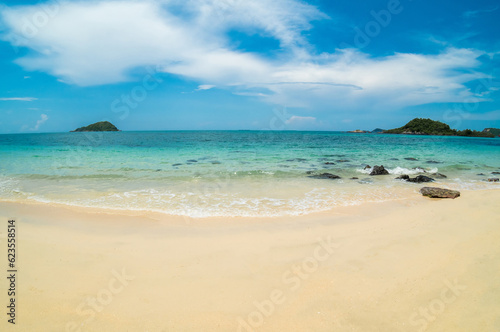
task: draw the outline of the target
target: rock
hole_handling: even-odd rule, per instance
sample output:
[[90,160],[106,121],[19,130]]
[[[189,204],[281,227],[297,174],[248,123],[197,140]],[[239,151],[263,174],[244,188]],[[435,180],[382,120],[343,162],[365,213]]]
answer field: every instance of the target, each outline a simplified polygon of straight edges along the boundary
[[184,165],[182,164],[179,163],[171,165],[174,166],[174,167]]
[[360,178],[356,177],[352,177],[351,180],[357,180]]
[[418,177],[412,178],[411,178],[407,175],[401,175],[394,179],[403,180],[404,180],[408,182],[418,183],[429,182],[434,182],[435,180],[429,177],[421,175],[416,176]]
[[496,175],[500,175],[500,172],[494,171],[495,172],[491,172],[491,174]]
[[485,176],[485,174],[484,173],[481,173],[477,174],[477,176]]
[[350,162],[350,160],[335,160],[340,163]]
[[370,165],[366,165],[364,168],[364,170],[370,169],[372,167]]
[[458,191],[440,188],[429,187],[425,187],[420,190],[420,193],[424,196],[434,198],[450,198],[454,199],[460,196],[460,192]]
[[383,165],[379,166],[374,166],[371,173],[370,174],[371,176],[380,175],[388,175],[389,173],[384,167]]
[[217,164],[221,164],[221,162],[219,161],[212,161],[211,163],[215,165]]
[[323,174],[309,176],[309,178],[320,179],[339,179],[342,177],[329,173],[321,173]]
[[430,160],[425,163],[432,164],[438,164],[442,163],[437,161],[431,160]]
[[198,161],[193,159],[191,160],[187,160],[188,163],[197,163]]
[[447,176],[441,173],[431,173],[430,175],[435,178],[440,179],[447,178]]
[[429,177],[421,175],[416,176],[418,177],[408,179],[407,181],[417,183],[430,182],[434,182],[435,180]]
[[412,157],[408,158],[404,158],[405,160],[412,161],[418,161],[418,159],[414,158],[410,158]]
[[331,162],[325,162],[324,165],[335,165],[335,163]]
[[390,158],[390,160],[394,161],[398,161],[400,159],[396,158]]
[[500,180],[499,178],[488,178],[488,182],[499,182]]

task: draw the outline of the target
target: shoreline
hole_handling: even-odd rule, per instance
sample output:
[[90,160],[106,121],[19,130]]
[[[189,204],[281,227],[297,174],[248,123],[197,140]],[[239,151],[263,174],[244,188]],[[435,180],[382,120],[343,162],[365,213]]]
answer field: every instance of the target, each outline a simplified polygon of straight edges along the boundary
[[[462,191],[462,197],[452,200],[439,200],[417,197],[408,200],[366,204],[338,209],[333,213],[322,213],[298,217],[185,219],[152,214],[132,215],[103,213],[96,210],[0,202],[0,218],[16,217],[19,224],[19,309],[18,326],[21,330],[48,329],[59,331],[139,330],[160,331],[276,331],[284,330],[319,331],[424,331],[453,331],[490,330],[500,327],[500,309],[494,304],[500,293],[497,283],[500,260],[500,223],[497,206],[500,190]],[[421,308],[429,310],[434,319],[427,319]],[[5,302],[6,294],[1,293],[0,300]]]

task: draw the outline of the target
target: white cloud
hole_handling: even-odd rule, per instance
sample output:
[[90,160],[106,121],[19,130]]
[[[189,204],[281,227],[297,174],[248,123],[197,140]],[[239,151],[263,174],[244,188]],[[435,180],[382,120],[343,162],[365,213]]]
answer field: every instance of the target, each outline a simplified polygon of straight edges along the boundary
[[5,98],[0,98],[0,101],[28,101],[28,102],[37,100],[37,98],[31,97],[9,97]]
[[206,84],[208,85],[199,85],[197,89],[196,90],[196,91],[200,91],[209,90],[216,87],[215,85],[210,85]]
[[[29,70],[41,70],[52,74],[62,81],[83,86],[114,83],[134,79],[127,74],[136,67],[159,64],[162,71],[188,78],[199,84],[199,89],[215,86],[232,90],[235,94],[258,97],[270,103],[284,106],[334,110],[378,109],[383,110],[436,102],[472,102],[484,100],[468,91],[464,83],[487,76],[474,70],[480,66],[479,57],[485,53],[477,50],[449,48],[439,54],[431,55],[401,53],[375,59],[362,52],[349,49],[339,50],[333,54],[314,55],[302,32],[311,28],[311,20],[328,18],[315,7],[296,0],[166,0],[130,1],[118,1],[63,2],[58,11],[45,26],[39,28],[31,38],[15,38],[26,30],[26,20],[42,9],[38,5],[8,8],[2,11],[3,21],[11,33],[6,38],[21,46],[36,50],[37,54],[18,59],[18,63]],[[279,41],[285,55],[278,60],[235,49],[226,33],[232,29],[272,37]]]
[[464,17],[469,18],[477,16],[478,14],[487,13],[493,12],[499,9],[499,6],[495,6],[495,7],[487,9],[482,9],[471,11],[466,11],[463,15]]
[[37,120],[36,125],[30,130],[35,131],[39,130],[40,126],[41,126],[50,118],[45,114],[41,114],[41,116],[39,120]]

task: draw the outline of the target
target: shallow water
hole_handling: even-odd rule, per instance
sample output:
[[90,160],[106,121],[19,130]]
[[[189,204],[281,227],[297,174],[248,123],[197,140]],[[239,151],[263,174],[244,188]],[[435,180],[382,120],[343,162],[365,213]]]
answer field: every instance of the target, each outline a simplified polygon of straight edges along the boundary
[[[415,193],[422,185],[401,182],[393,179],[400,174],[445,173],[449,178],[437,180],[441,185],[458,189],[473,189],[496,188],[498,184],[484,182],[489,177],[500,177],[491,173],[500,170],[500,139],[424,136],[353,134],[332,132],[230,131],[179,131],[175,132],[133,132],[0,135],[0,200],[31,200],[82,206],[153,211],[196,217],[223,216],[265,216],[296,215],[333,209],[338,206],[359,204],[366,201],[384,201]],[[391,172],[389,176],[369,177],[366,165],[383,165]],[[309,179],[307,172],[321,173],[326,172],[342,176],[340,180]]]

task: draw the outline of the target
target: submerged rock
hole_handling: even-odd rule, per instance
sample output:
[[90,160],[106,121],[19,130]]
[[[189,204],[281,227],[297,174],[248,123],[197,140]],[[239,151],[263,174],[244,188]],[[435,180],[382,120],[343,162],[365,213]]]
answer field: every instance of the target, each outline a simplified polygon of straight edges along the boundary
[[188,163],[196,163],[199,161],[197,160],[191,159],[193,160],[187,160]]
[[179,163],[171,165],[174,166],[174,167],[184,165],[182,164]]
[[384,167],[383,165],[379,166],[374,166],[371,173],[370,174],[371,176],[380,175],[388,175],[389,173]]
[[340,176],[329,173],[323,173],[321,174],[313,175],[309,176],[309,178],[320,179],[338,179],[342,178]]
[[441,173],[431,173],[430,175],[435,178],[440,179],[447,178],[447,176]]
[[418,175],[418,176],[414,178],[410,178],[409,175],[402,175],[397,177],[394,179],[402,180],[406,180],[404,181],[415,183],[434,182],[435,180],[429,177],[421,175]]
[[460,192],[459,191],[440,188],[430,187],[423,187],[425,188],[421,188],[420,193],[424,196],[432,198],[450,198],[454,199],[460,196]]
[[411,178],[407,181],[411,182],[418,183],[430,182],[434,182],[435,180],[429,177],[421,175],[418,175],[418,176],[414,178]]
[[410,157],[408,158],[404,158],[405,160],[412,161],[418,161],[418,159]]
[[366,165],[364,168],[364,170],[370,169],[372,167],[370,165]]
[[496,175],[500,175],[500,172],[496,171],[492,172],[491,173],[491,174]]
[[488,178],[488,182],[499,182],[500,180],[499,178]]
[[351,180],[357,180],[360,178],[356,177],[352,177]]
[[346,160],[340,159],[342,160],[336,160],[337,162],[342,163],[350,162],[350,160]]
[[425,163],[432,164],[439,164],[442,162],[431,160],[430,160]]
[[335,165],[335,163],[331,162],[325,162],[324,165]]

